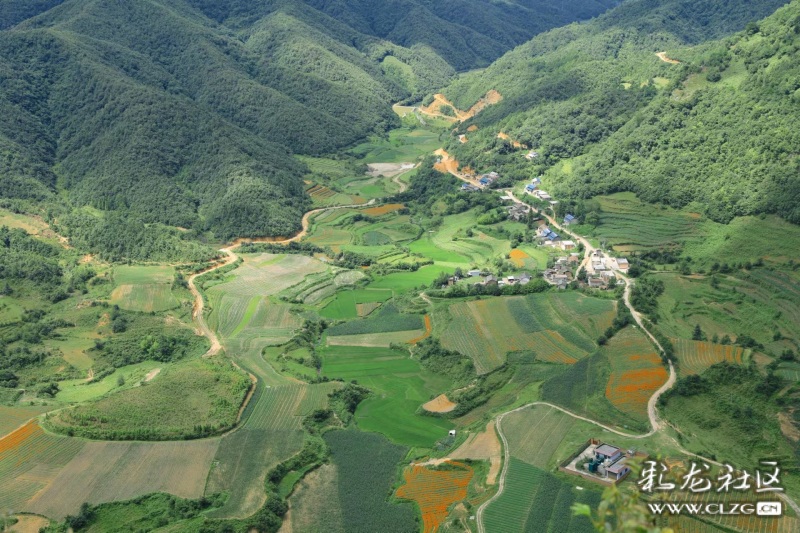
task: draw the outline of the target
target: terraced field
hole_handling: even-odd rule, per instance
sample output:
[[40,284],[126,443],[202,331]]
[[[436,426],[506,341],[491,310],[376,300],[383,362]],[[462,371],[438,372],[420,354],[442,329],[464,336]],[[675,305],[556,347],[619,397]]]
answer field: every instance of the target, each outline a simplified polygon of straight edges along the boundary
[[726,361],[739,364],[749,355],[743,348],[733,345],[723,345],[702,341],[695,341],[683,339],[672,339],[679,365],[679,372],[683,375],[699,374],[714,364]]
[[447,314],[441,313],[434,316],[434,323],[441,320],[442,326],[441,340],[444,346],[471,356],[479,373],[486,373],[499,366],[505,361],[507,352],[520,351],[532,351],[539,360],[559,363],[572,364],[597,348],[593,340],[610,324],[614,316],[614,302],[592,298],[574,293],[548,293],[540,295],[496,298],[457,303],[450,306]]
[[668,374],[653,346],[644,334],[632,326],[628,326],[619,332],[603,347],[603,351],[611,364],[612,372],[606,387],[605,396],[617,409],[643,422],[647,422],[647,403],[654,392],[667,381]]
[[366,316],[379,307],[379,305],[392,297],[392,291],[389,289],[358,289],[339,292],[321,311],[321,315],[327,318],[336,319],[348,319]]
[[595,231],[595,236],[608,242],[617,251],[624,252],[675,247],[688,241],[692,242],[703,238],[702,226],[697,215],[668,208],[655,208],[647,206],[637,199],[633,193],[616,193],[618,194],[596,198],[601,207],[600,224]]
[[49,406],[26,406],[22,405],[6,406],[0,405],[0,438],[15,430],[29,420],[51,409]]

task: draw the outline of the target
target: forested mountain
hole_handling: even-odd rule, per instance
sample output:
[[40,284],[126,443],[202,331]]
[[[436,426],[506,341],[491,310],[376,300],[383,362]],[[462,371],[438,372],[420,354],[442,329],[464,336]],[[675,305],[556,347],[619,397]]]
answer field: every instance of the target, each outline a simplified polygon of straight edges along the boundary
[[[508,176],[520,179],[545,172],[547,187],[577,199],[622,190],[634,191],[646,200],[679,207],[698,200],[709,217],[720,222],[745,214],[771,212],[800,223],[800,169],[794,148],[800,139],[793,125],[800,122],[797,52],[800,45],[800,2],[792,2],[761,23],[754,23],[784,3],[780,0],[754,3],[741,0],[710,2],[631,0],[586,25],[572,25],[542,34],[498,60],[483,72],[464,75],[443,92],[461,108],[468,107],[489,89],[497,89],[505,99],[459,127],[462,134],[474,123],[480,130],[470,134],[468,144],[450,143],[462,164],[502,167]],[[532,164],[496,135],[500,130],[541,154]],[[723,37],[735,29],[741,33]],[[667,52],[660,59],[655,52]]]
[[487,0],[281,0],[273,2],[254,2],[250,0],[236,0],[221,2],[213,0],[189,0],[210,17],[232,27],[247,27],[255,20],[277,10],[303,3],[321,15],[335,19],[347,27],[363,35],[374,36],[405,47],[430,48],[457,70],[486,66],[508,49],[524,42],[537,33],[575,21],[591,18],[618,4],[620,0],[567,0],[556,2],[545,0],[517,0],[506,2]]
[[287,234],[296,230],[306,201],[300,177],[305,171],[291,154],[328,154],[396,124],[390,103],[419,98],[450,81],[456,70],[483,64],[539,30],[602,12],[613,0],[574,0],[556,9],[542,9],[546,2],[527,0],[516,3],[400,1],[395,2],[278,0],[274,2],[185,0],[123,1],[75,0],[0,0],[0,167],[0,196],[38,201],[61,198],[57,190],[66,189],[73,205],[87,205],[102,211],[65,220],[82,220],[83,229],[105,211],[121,211],[145,223],[156,222],[213,231],[217,237]]

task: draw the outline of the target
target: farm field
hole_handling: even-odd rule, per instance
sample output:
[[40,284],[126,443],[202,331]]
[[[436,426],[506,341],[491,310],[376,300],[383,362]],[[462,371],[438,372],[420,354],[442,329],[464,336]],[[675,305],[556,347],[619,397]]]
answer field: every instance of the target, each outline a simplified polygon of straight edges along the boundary
[[348,319],[366,316],[376,309],[380,303],[384,302],[392,297],[392,291],[388,289],[370,290],[372,289],[356,289],[337,292],[334,298],[327,304],[322,309],[320,313],[322,317],[333,319]]
[[186,498],[199,498],[203,493],[207,475],[219,443],[219,439],[210,439],[187,442],[182,441],[159,443],[131,442],[85,442],[75,439],[65,439],[82,445],[79,452],[61,469],[44,491],[38,493],[25,506],[26,511],[61,519],[67,514],[75,513],[83,502],[96,503],[125,500],[149,493],[162,491]]
[[612,371],[607,384],[605,393],[606,397],[614,407],[643,423],[647,423],[647,403],[654,392],[667,381],[668,373],[654,347],[646,336],[633,326],[628,326],[617,333],[602,349],[611,365]]
[[450,306],[445,313],[438,311],[434,316],[434,323],[441,334],[442,343],[446,348],[459,351],[471,357],[480,373],[486,373],[499,366],[505,361],[507,352],[522,351],[532,351],[538,360],[549,362],[572,364],[597,348],[594,339],[613,321],[615,302],[588,297],[575,293],[547,293],[537,295],[495,298],[456,303]]
[[550,473],[512,457],[510,463],[505,490],[501,496],[486,508],[484,519],[487,531],[517,532],[564,531],[579,533],[591,533],[595,531],[586,517],[574,517],[570,508],[575,503],[586,503],[595,508],[600,501],[600,492],[586,483],[580,483],[586,490],[577,490],[574,485]]
[[[415,513],[410,503],[400,504],[388,500],[397,476],[397,466],[404,458],[409,449],[391,443],[382,435],[351,430],[328,431],[324,436],[331,450],[331,461],[336,470],[336,481],[339,508],[347,532],[371,532],[404,533],[418,530],[419,526],[415,520]],[[310,520],[315,524],[324,524],[324,517],[315,512],[316,517]],[[321,499],[325,502],[328,497],[320,494]]]
[[406,292],[413,289],[420,288],[427,288],[436,277],[443,272],[447,272],[451,270],[445,266],[437,265],[427,265],[420,268],[415,272],[409,271],[392,273],[380,276],[375,276],[375,280],[368,284],[368,288],[373,289],[386,289],[393,290],[397,292]]
[[373,138],[369,142],[363,143],[350,150],[351,154],[358,158],[364,163],[397,163],[417,160],[417,158],[432,152],[441,146],[438,133],[424,129],[399,128],[391,131],[388,140]]
[[116,266],[114,270],[115,287],[109,300],[113,304],[118,305],[123,309],[142,312],[163,311],[177,307],[179,303],[172,293],[171,287],[175,275],[174,268],[165,266]]
[[722,345],[704,341],[697,341],[682,339],[672,339],[679,364],[678,368],[681,375],[700,374],[710,366],[725,361],[740,364],[745,361],[749,352],[738,346],[730,345]]
[[425,330],[408,330],[395,332],[356,334],[352,335],[327,336],[327,344],[330,346],[353,346],[376,347],[388,347],[392,344],[403,343],[410,343],[423,337]]
[[385,348],[330,346],[321,351],[323,359],[322,374],[331,378],[341,378],[347,381],[354,379],[375,392],[360,404],[355,414],[357,425],[363,430],[383,433],[393,441],[404,445],[429,447],[446,435],[453,426],[448,420],[416,414],[419,407],[433,396],[449,388],[450,382],[446,377],[424,372],[417,361],[409,358],[407,352]]
[[710,339],[716,334],[721,339],[725,334],[735,341],[738,334],[747,334],[768,347],[772,347],[774,331],[779,331],[785,338],[800,339],[800,287],[792,273],[778,270],[753,269],[749,272],[735,276],[717,275],[718,288],[711,287],[711,276],[682,276],[670,273],[659,273],[656,278],[664,282],[665,292],[658,298],[660,318],[659,326],[664,333],[672,337],[690,339],[695,325],[700,325],[703,333]]
[[650,249],[674,248],[689,241],[702,239],[704,235],[699,215],[673,209],[649,206],[638,200],[633,193],[618,193],[613,195],[596,197],[595,199],[600,205],[600,224],[594,231],[592,236],[606,241],[618,252],[644,251]]
[[289,500],[290,504],[290,509],[279,532],[284,533],[292,532],[325,533],[343,533],[347,531],[339,501],[338,489],[339,481],[338,467],[333,464],[325,464],[309,473],[297,484],[294,491]]
[[52,409],[52,406],[32,406],[16,405],[10,406],[0,405],[0,438],[13,431],[28,421],[28,420]]
[[405,483],[396,490],[396,497],[413,501],[418,505],[422,514],[423,524],[423,533],[432,533],[438,530],[447,517],[449,508],[452,504],[464,500],[467,496],[467,488],[474,474],[473,468],[464,463],[453,461],[448,461],[436,467],[417,465],[413,465],[406,468],[403,475]]

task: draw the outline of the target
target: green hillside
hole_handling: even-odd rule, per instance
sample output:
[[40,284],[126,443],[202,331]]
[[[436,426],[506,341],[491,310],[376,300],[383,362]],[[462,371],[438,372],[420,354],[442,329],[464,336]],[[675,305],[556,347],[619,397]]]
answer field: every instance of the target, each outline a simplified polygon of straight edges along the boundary
[[[501,167],[509,179],[527,179],[545,172],[545,187],[563,197],[581,198],[621,191],[633,191],[645,200],[681,207],[697,199],[708,217],[725,223],[735,216],[768,212],[799,222],[797,161],[788,147],[798,143],[792,124],[797,123],[796,63],[791,60],[799,44],[797,32],[800,4],[794,1],[758,25],[746,23],[768,15],[783,2],[663,2],[654,10],[651,1],[628,1],[589,24],[567,26],[539,36],[501,58],[484,72],[464,75],[443,92],[461,108],[467,108],[489,89],[497,89],[505,98],[459,128],[461,134],[474,123],[480,128],[465,145],[452,140],[449,147],[460,162],[478,168]],[[533,163],[496,135],[500,131],[540,152]],[[660,59],[655,53],[664,51],[671,62]]]

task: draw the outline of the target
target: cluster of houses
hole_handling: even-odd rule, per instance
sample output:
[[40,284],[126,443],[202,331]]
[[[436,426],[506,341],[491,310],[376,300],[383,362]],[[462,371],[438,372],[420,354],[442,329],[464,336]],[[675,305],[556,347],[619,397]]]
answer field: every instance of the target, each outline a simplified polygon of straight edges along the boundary
[[499,174],[496,172],[490,172],[490,173],[482,175],[478,181],[481,188],[487,188],[499,178]]
[[464,175],[469,179],[477,179],[478,183],[477,185],[469,183],[464,183],[460,186],[462,191],[471,192],[478,192],[491,186],[499,178],[499,174],[496,172],[490,172],[482,175],[478,178],[473,175]]
[[[596,250],[591,254],[589,263],[587,266],[587,284],[592,288],[607,288],[610,282],[615,279],[615,270],[624,274],[628,272],[629,267],[629,263],[627,259],[622,257],[609,257],[600,250]],[[624,283],[619,279],[618,284]]]
[[572,254],[571,256],[558,258],[552,268],[549,268],[543,271],[543,278],[549,283],[561,289],[566,289],[568,284],[572,279],[572,265],[580,262],[579,254]]
[[607,485],[619,483],[632,471],[628,463],[628,458],[637,455],[641,456],[645,454],[637,454],[632,450],[625,451],[614,445],[591,439],[587,444],[584,450],[576,454],[561,465],[559,470]]
[[[517,275],[510,275],[504,278],[500,278],[488,272],[478,269],[468,270],[466,277],[473,278],[479,277],[483,279],[478,283],[485,286],[496,285],[501,287],[509,285],[526,285],[531,281],[532,277],[529,273],[523,272]],[[456,285],[463,277],[455,276],[449,277],[446,285],[442,285],[443,289],[449,286]]]
[[528,214],[534,210],[531,207],[525,204],[521,203],[515,203],[505,208],[509,211],[508,217],[509,219],[518,222],[527,220]]
[[483,278],[482,284],[487,285],[496,284],[501,287],[511,285],[525,285],[529,283],[532,278],[530,274],[526,272],[523,272],[518,275],[510,275],[504,278],[498,278],[490,274]]

